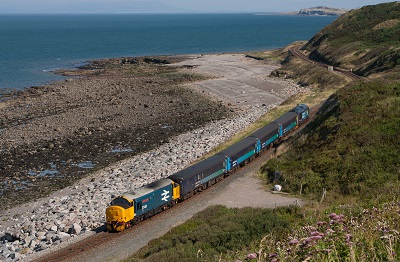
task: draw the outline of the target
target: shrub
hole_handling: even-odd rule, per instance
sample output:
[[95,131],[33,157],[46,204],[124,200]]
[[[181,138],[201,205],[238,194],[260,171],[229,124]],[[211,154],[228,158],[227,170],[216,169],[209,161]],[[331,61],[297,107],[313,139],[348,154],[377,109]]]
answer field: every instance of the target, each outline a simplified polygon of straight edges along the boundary
[[204,261],[204,260],[215,261],[222,254],[228,254],[247,246],[268,234],[272,232],[279,237],[289,233],[291,223],[300,217],[300,209],[296,207],[277,208],[273,210],[269,209],[248,208],[238,209],[229,209],[223,206],[214,206],[208,208],[185,223],[173,229],[167,234],[160,238],[150,242],[148,246],[139,251],[130,261],[152,261],[156,260],[181,261]]

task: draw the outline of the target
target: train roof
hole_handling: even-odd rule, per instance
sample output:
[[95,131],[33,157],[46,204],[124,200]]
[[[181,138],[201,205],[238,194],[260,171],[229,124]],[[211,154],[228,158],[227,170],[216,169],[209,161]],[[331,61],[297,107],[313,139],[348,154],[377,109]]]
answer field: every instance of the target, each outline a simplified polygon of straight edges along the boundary
[[300,114],[306,111],[307,110],[309,110],[309,107],[307,105],[303,104],[298,104],[296,107],[291,110],[291,112],[295,112],[296,114]]
[[267,135],[271,133],[277,133],[279,128],[279,124],[275,122],[272,122],[252,133],[250,136],[256,137],[260,139]]
[[255,145],[257,142],[257,138],[252,136],[247,136],[249,137],[244,138],[238,142],[223,150],[218,154],[221,154],[230,157],[243,149],[251,145]]
[[292,121],[296,119],[297,115],[297,113],[293,112],[288,112],[286,113],[280,117],[275,120],[274,122],[275,122],[282,125],[283,126],[285,126]]
[[219,163],[221,163],[225,161],[225,156],[217,154],[190,166],[171,175],[169,178],[174,179],[187,179],[196,174],[197,174],[202,171]]
[[155,181],[149,184],[143,186],[132,191],[127,192],[121,195],[128,199],[133,200],[141,197],[165,187],[172,183],[173,181],[167,178],[163,178],[163,179]]

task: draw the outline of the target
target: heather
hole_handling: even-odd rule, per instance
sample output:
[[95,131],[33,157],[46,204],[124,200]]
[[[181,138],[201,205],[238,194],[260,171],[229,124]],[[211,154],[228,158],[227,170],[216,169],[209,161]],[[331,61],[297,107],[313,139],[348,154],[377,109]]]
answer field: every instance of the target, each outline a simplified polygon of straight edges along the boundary
[[362,209],[354,208],[350,210],[339,213],[332,212],[321,216],[322,219],[308,225],[299,226],[283,241],[278,241],[275,243],[266,243],[269,252],[262,254],[266,261],[337,261],[398,261],[400,258],[400,227],[399,223],[400,201],[393,201],[380,206]]
[[[256,261],[398,261],[400,258],[400,227],[398,223],[400,208],[400,201],[392,201],[377,207],[364,208],[356,207],[343,209],[343,207],[331,208],[341,213],[330,212],[326,211],[321,214],[310,214],[306,220],[313,220],[308,223],[300,222],[285,239],[277,239],[275,235],[271,234],[264,237],[259,243],[255,243],[253,247],[253,252],[240,254],[236,257],[236,261],[253,259]],[[232,257],[223,261],[234,261]]]

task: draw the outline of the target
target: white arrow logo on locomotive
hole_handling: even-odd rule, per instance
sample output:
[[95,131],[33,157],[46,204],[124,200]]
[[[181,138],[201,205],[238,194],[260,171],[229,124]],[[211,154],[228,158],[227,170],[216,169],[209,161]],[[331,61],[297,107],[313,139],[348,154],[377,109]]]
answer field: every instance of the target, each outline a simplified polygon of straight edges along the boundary
[[169,198],[169,191],[165,190],[163,190],[164,192],[160,195],[163,197],[162,200],[167,202]]

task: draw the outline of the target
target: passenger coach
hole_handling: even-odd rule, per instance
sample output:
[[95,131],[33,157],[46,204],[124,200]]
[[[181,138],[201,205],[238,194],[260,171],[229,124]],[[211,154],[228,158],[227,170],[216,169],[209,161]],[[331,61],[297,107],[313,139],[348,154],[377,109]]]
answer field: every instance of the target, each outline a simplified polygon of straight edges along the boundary
[[178,200],[183,201],[200,191],[209,187],[235,171],[239,167],[244,165],[251,161],[263,151],[271,147],[303,123],[309,118],[309,107],[304,104],[300,104],[277,119],[234,144],[214,155],[165,178],[124,194],[114,199],[106,211],[106,222],[108,231],[121,231],[128,227],[168,208],[176,204]]

